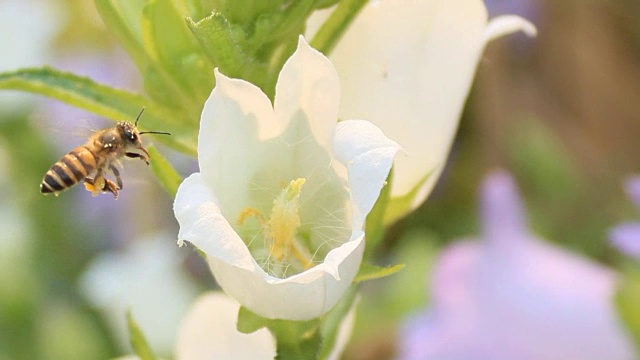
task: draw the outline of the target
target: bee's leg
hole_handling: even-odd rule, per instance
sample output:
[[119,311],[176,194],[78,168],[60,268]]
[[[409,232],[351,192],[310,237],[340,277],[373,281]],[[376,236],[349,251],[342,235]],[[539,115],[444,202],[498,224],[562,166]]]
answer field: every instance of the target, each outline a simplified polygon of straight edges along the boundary
[[116,179],[117,186],[119,190],[123,189],[123,182],[121,178],[120,173],[117,167],[112,164],[110,165],[109,166],[110,170],[112,171]]
[[84,180],[84,184],[87,191],[91,192],[94,197],[98,195],[100,190],[102,190],[105,186],[105,180],[103,174],[99,172],[93,177],[86,177]]
[[142,154],[130,152],[126,152],[125,155],[130,158],[139,158],[144,161],[148,166],[149,164],[149,159],[147,155],[146,154]]
[[117,185],[112,181],[107,179],[104,179],[104,184],[101,190],[106,193],[107,191],[112,193],[113,194],[115,199],[117,199],[119,194],[119,189]]

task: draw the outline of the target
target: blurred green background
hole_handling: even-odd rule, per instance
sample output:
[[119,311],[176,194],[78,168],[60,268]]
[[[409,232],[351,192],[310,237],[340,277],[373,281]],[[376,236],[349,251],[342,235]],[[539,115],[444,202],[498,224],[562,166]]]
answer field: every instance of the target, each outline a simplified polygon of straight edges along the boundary
[[[520,1],[485,1],[492,15],[511,12],[529,18],[538,26],[539,36],[533,40],[517,34],[491,43],[482,58],[448,166],[429,200],[417,211],[390,228],[383,248],[377,255],[381,265],[405,263],[407,268],[395,276],[365,284],[355,332],[344,357],[348,359],[385,359],[393,356],[396,346],[393,335],[402,319],[428,302],[428,274],[434,258],[446,244],[460,237],[479,234],[476,200],[477,186],[489,170],[499,167],[509,170],[518,180],[535,232],[569,250],[617,268],[623,259],[606,241],[608,228],[619,222],[640,217],[621,189],[624,178],[640,170],[640,106],[640,3],[632,0]],[[108,359],[128,353],[123,311],[130,306],[158,352],[169,356],[180,319],[197,293],[215,285],[204,263],[190,250],[178,249],[174,242],[178,227],[172,213],[172,201],[145,166],[132,161],[125,165],[125,188],[117,202],[105,195],[95,199],[78,187],[58,197],[43,197],[37,188],[46,170],[67,151],[85,141],[77,129],[102,127],[106,124],[88,114],[49,100],[24,94],[0,92],[0,260],[0,359]],[[1,71],[44,63],[91,76],[112,85],[134,90],[141,87],[133,66],[104,28],[91,2],[79,0],[39,1],[3,0],[0,4],[2,42]],[[184,176],[197,169],[194,161],[163,149]],[[173,301],[158,302],[165,292],[182,294]],[[139,251],[136,244],[156,250]],[[161,321],[149,314],[161,312]],[[96,282],[106,291],[96,291]]]

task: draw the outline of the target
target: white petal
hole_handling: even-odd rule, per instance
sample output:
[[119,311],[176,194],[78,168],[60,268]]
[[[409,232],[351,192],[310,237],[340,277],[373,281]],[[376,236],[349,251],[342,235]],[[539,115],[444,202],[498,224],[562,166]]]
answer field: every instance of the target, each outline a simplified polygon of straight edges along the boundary
[[208,259],[212,272],[222,288],[239,302],[256,313],[264,317],[294,320],[307,320],[319,317],[332,308],[342,296],[352,282],[359,269],[364,249],[364,233],[359,234],[341,246],[330,251],[326,257],[323,263],[301,273],[285,279],[276,278],[265,274],[259,267],[253,271],[249,271],[235,267],[212,256]]
[[334,137],[333,150],[336,158],[344,164],[348,170],[349,187],[351,191],[351,197],[353,204],[353,213],[352,228],[356,231],[362,229],[366,217],[377,200],[391,168],[395,155],[401,149],[398,144],[384,136],[381,130],[370,122],[361,120],[347,120],[337,124]]
[[338,118],[338,108],[340,96],[340,86],[337,72],[329,60],[322,54],[309,46],[302,36],[300,36],[297,49],[284,65],[276,86],[275,109],[279,123],[286,125],[293,119],[300,116],[305,116],[316,139],[323,148],[328,149],[332,130]]
[[202,179],[203,175],[196,173],[184,180],[177,193],[174,208],[175,215],[180,225],[179,239],[189,241],[205,253],[214,276],[225,292],[253,311],[264,317],[297,320],[306,320],[320,316],[333,307],[351,283],[357,272],[362,258],[364,244],[362,231],[353,235],[351,239],[328,253],[323,263],[304,272],[285,279],[276,278],[268,275],[256,262],[244,243],[220,212],[213,196]]
[[522,31],[528,36],[533,37],[537,35],[537,29],[532,23],[521,17],[513,15],[503,15],[492,19],[485,30],[484,35],[485,42],[487,42],[506,35],[517,32]]
[[381,0],[365,7],[349,29],[331,57],[342,79],[341,118],[361,118],[371,121],[381,128],[387,136],[400,144],[408,153],[408,157],[399,157],[395,162],[392,195],[398,196],[408,193],[428,172],[434,172],[419,202],[424,199],[443,167],[456,130],[461,111],[472,81],[482,44],[482,37],[486,22],[486,10],[480,0],[465,0],[415,1],[399,7],[396,1]]
[[273,111],[270,101],[259,88],[243,80],[231,79],[216,71],[216,85],[205,105],[202,113],[198,141],[198,155],[200,170],[207,182],[218,198],[218,202],[226,215],[236,217],[247,203],[247,185],[253,174],[263,163],[259,146],[260,129],[268,129],[273,120]]
[[243,334],[237,331],[237,317],[240,305],[232,299],[221,293],[211,292],[200,297],[195,303],[189,313],[183,321],[178,336],[176,351],[176,360],[243,359],[273,359],[276,353],[275,341],[270,332],[265,328],[250,334]]
[[180,226],[178,237],[180,241],[185,240],[190,242],[207,254],[213,254],[224,261],[228,261],[236,267],[247,270],[253,270],[255,266],[255,261],[242,240],[223,216],[212,193],[204,182],[204,176],[196,172],[183,181],[178,190],[174,204],[174,212]]

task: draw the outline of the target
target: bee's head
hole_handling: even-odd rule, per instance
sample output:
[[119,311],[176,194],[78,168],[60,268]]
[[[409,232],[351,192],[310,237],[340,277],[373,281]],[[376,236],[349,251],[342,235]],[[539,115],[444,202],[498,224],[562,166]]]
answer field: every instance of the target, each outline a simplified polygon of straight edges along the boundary
[[141,150],[145,155],[148,160],[149,154],[142,144],[140,138],[141,135],[146,133],[151,134],[156,134],[171,135],[167,132],[151,131],[140,132],[137,127],[137,123],[145,109],[143,106],[134,123],[128,121],[124,121],[120,122],[116,126],[127,147],[133,148]]
[[117,123],[117,129],[127,145],[139,148],[141,147],[140,133],[136,126],[132,123],[127,121]]

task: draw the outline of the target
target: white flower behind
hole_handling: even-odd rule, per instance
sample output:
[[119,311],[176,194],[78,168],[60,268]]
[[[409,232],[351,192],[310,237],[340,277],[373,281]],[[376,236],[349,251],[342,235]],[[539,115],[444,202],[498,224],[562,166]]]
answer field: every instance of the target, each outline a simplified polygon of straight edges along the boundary
[[189,241],[205,253],[214,276],[226,293],[251,310],[264,317],[297,320],[311,319],[322,315],[334,305],[351,283],[359,268],[364,248],[364,221],[378,197],[399,147],[372,124],[361,120],[347,120],[337,123],[340,85],[335,69],[326,57],[310,47],[301,37],[296,51],[283,67],[277,83],[274,107],[260,89],[243,80],[228,78],[216,71],[216,86],[203,109],[198,144],[198,158],[201,172],[191,175],[180,186],[173,207],[180,225],[179,239]]
[[398,157],[394,165],[392,197],[412,196],[412,205],[393,217],[400,216],[423,202],[431,190],[443,169],[456,132],[463,107],[474,77],[476,67],[487,43],[495,38],[518,31],[523,31],[531,36],[537,31],[532,24],[517,16],[500,16],[488,21],[486,8],[481,0],[439,0],[401,1],[380,0],[369,2],[354,21],[330,57],[342,79],[342,100],[339,114],[340,118],[363,117],[380,127],[388,137],[398,142],[408,154]]
[[[5,0],[0,3],[0,31],[3,35],[0,39],[0,48],[4,49],[0,61],[0,72],[13,71],[20,67],[38,66],[51,61],[55,40],[67,20],[61,2],[55,1],[25,0]],[[19,92],[3,90],[0,96],[0,112],[5,116],[21,113],[29,107],[34,98]]]
[[182,321],[177,339],[175,356],[177,360],[197,360],[216,359],[220,360],[245,359],[259,360],[264,359],[274,359],[276,352],[276,345],[275,340],[267,328],[263,328],[251,334],[240,333],[237,329],[237,319],[240,305],[232,299],[219,292],[209,292],[199,297],[192,306],[187,315]]
[[90,263],[80,282],[81,289],[91,305],[99,309],[112,330],[121,349],[130,349],[129,334],[125,314],[129,310],[147,338],[152,349],[162,355],[172,353],[178,325],[199,291],[181,265],[184,256],[177,253],[171,245],[172,237],[167,234],[159,234],[147,238],[137,239],[121,252],[113,251],[102,254]]

